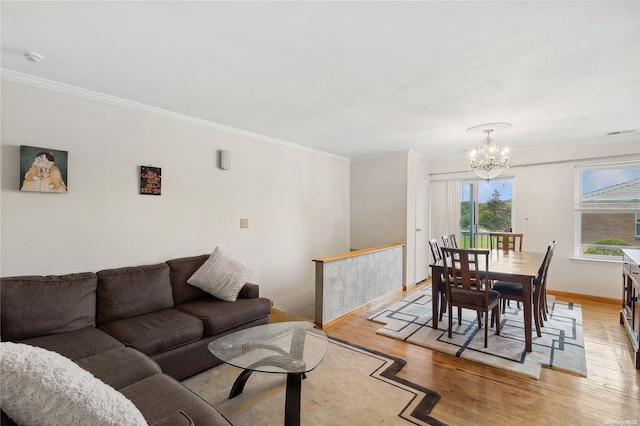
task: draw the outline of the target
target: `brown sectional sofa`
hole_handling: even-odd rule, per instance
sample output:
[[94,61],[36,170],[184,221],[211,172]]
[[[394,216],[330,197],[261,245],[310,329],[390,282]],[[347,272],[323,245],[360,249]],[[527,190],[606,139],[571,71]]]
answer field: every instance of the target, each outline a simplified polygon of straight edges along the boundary
[[[141,412],[150,425],[216,425],[229,423],[217,410],[178,382],[183,379],[222,363],[207,351],[207,344],[223,335],[240,329],[267,323],[271,305],[268,299],[259,297],[259,286],[246,282],[235,302],[222,301],[187,283],[188,278],[208,259],[209,254],[170,260],[161,264],[103,270],[96,273],[82,273],[59,276],[30,276],[1,278],[0,283],[0,313],[1,339],[41,347],[62,354],[129,398]],[[12,424],[3,411],[2,423]]]

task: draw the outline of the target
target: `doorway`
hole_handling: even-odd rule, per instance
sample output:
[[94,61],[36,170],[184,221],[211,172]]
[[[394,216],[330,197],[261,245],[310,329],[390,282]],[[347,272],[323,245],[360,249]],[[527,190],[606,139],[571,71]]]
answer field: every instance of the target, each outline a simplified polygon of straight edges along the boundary
[[490,244],[488,232],[513,232],[513,178],[498,178],[489,180],[462,181],[461,186],[460,211],[460,224],[461,234],[459,238],[459,246],[463,248],[488,248]]
[[428,243],[429,233],[429,219],[430,205],[429,196],[430,192],[429,185],[429,178],[419,177],[416,180],[416,201],[415,224],[415,256],[414,260],[415,282],[417,283],[427,279],[430,271],[429,265],[430,263],[430,251]]

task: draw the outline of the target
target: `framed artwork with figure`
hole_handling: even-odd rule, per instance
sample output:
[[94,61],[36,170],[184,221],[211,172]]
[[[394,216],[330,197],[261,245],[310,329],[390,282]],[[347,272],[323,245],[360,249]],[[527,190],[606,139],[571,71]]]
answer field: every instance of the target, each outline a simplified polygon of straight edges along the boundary
[[68,152],[49,148],[36,147],[24,145],[20,147],[20,191],[57,193],[66,193],[68,189],[67,183],[68,163]]

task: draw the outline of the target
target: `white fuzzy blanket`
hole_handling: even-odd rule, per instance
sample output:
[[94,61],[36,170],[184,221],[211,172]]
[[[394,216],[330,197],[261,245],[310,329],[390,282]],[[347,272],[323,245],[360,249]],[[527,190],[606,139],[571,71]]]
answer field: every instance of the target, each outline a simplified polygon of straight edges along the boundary
[[89,425],[96,426],[147,425],[146,421],[140,412],[130,400],[83,369],[69,359],[57,353],[33,346],[8,342],[0,342],[0,361],[1,405],[6,414],[20,425]]

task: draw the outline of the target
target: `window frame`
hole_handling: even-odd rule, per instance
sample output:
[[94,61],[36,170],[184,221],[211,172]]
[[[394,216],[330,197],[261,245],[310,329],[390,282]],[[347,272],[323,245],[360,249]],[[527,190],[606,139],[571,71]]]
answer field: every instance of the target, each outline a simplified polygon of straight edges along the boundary
[[[619,261],[618,256],[599,254],[589,254],[583,253],[584,249],[592,247],[606,249],[633,248],[640,248],[640,201],[633,199],[626,202],[618,203],[614,201],[609,204],[605,202],[596,202],[592,204],[589,201],[583,202],[583,175],[585,171],[610,170],[633,169],[640,169],[640,161],[628,161],[623,162],[582,165],[576,165],[575,170],[574,205],[574,255],[575,259],[610,261]],[[591,214],[631,214],[635,213],[635,240],[630,242],[631,246],[605,245],[599,245],[587,244],[582,242],[582,221],[584,213]]]

